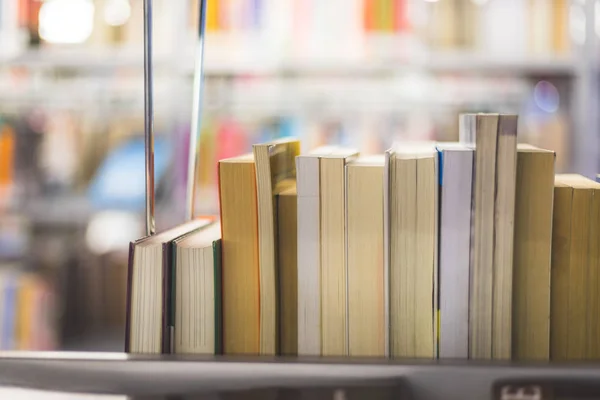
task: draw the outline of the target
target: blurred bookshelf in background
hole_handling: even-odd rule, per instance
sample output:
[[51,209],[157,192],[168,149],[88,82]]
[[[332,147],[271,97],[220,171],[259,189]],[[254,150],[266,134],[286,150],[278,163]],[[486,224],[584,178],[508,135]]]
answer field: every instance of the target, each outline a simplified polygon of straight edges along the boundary
[[[557,151],[557,171],[587,172],[580,159],[597,160],[596,131],[586,106],[596,103],[596,49],[590,53],[591,0],[208,0],[204,103],[197,188],[197,213],[217,212],[216,160],[251,151],[251,144],[278,137],[299,136],[306,150],[329,142],[359,147],[366,153],[381,152],[397,139],[457,140],[457,115],[462,112],[490,111],[520,114],[520,140]],[[127,243],[143,233],[143,18],[142,0],[0,0],[0,221],[19,221],[0,225],[0,265],[41,278],[55,297],[55,347],[120,350],[122,342]],[[157,133],[158,229],[163,230],[183,221],[198,0],[154,0],[155,125]],[[92,338],[116,338],[106,345]],[[0,302],[7,309],[16,309],[7,302]],[[594,154],[581,154],[588,147]]]

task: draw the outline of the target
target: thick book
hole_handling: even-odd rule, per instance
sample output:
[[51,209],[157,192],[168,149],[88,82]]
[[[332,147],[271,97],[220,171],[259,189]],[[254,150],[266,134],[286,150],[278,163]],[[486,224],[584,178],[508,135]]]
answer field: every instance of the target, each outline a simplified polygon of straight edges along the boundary
[[385,214],[389,219],[388,235],[389,255],[389,292],[390,356],[395,357],[435,358],[437,354],[437,232],[438,197],[437,152],[433,144],[422,144],[401,144],[388,151],[388,190],[389,200],[383,204],[390,209]]
[[599,324],[599,258],[600,237],[598,227],[600,223],[600,184],[581,175],[555,175],[552,243],[551,276],[550,356],[552,360],[566,360],[597,359],[600,341],[598,332]]
[[512,330],[512,288],[514,225],[514,210],[516,175],[516,147],[517,117],[513,115],[487,114],[461,114],[459,131],[461,142],[475,149],[472,197],[472,237],[470,271],[469,350],[469,358],[484,359],[507,359],[511,358]]
[[439,352],[440,358],[468,358],[469,285],[471,230],[472,175],[474,150],[460,143],[438,143],[437,148],[439,155],[440,214],[439,235],[439,277],[440,297],[439,306],[440,313]]
[[132,353],[170,353],[172,348],[172,342],[171,330],[172,324],[171,301],[172,253],[172,241],[184,235],[199,229],[212,222],[213,218],[202,218],[187,223],[161,233],[143,238],[130,244],[128,270],[125,351]]
[[387,327],[385,321],[384,261],[383,256],[383,180],[385,159],[383,155],[362,156],[346,165],[347,197],[346,217],[347,237],[348,334],[349,356],[361,356],[382,357],[386,356]]
[[253,152],[256,165],[256,175],[258,210],[259,271],[260,281],[260,354],[273,355],[278,354],[278,318],[277,273],[276,269],[277,259],[277,229],[275,197],[278,193],[290,188],[295,183],[296,175],[295,157],[299,154],[300,142],[295,139],[282,139],[276,141],[254,145]]
[[217,222],[202,229],[179,238],[173,241],[173,250],[172,309],[174,331],[173,352],[180,354],[222,354],[221,270],[221,224]]
[[517,158],[517,175],[515,209],[514,248],[513,299],[513,335],[512,358],[516,360],[549,360],[550,346],[550,305],[551,287],[550,283],[552,242],[552,224],[554,192],[555,152],[523,144],[519,144]]
[[219,161],[219,186],[222,238],[222,299],[223,321],[223,350],[225,354],[251,354],[256,355],[260,353],[260,289],[258,223],[258,212],[255,163],[252,153]]

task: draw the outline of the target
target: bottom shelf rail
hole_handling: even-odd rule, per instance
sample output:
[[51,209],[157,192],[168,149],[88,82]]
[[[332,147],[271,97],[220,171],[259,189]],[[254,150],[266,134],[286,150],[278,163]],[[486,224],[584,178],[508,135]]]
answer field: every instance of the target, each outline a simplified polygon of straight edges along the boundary
[[232,357],[204,357],[173,355],[151,356],[114,353],[0,352],[0,386],[17,387],[51,391],[138,396],[163,396],[272,389],[283,393],[276,398],[285,398],[290,391],[330,390],[335,400],[356,398],[355,393],[361,393],[371,399],[375,388],[389,388],[390,398],[416,400],[457,399],[539,400],[569,398],[600,398],[600,364],[518,364],[506,362],[399,360],[304,358]]

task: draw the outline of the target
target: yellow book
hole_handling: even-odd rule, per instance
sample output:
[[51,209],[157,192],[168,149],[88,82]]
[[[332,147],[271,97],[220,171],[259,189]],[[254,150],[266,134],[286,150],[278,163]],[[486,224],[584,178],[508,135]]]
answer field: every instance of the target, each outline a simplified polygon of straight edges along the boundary
[[365,356],[382,357],[386,355],[385,312],[384,268],[383,251],[383,186],[384,156],[379,156],[361,157],[348,164],[346,171],[347,177],[347,228],[348,320],[349,356]]
[[17,349],[22,350],[31,350],[32,348],[34,334],[32,330],[35,303],[36,277],[29,275],[23,275],[20,279],[19,289],[17,296],[17,310],[16,337]]
[[552,222],[554,195],[554,176],[555,156],[554,152],[527,145],[518,145],[514,241],[513,309],[513,338],[512,357],[517,360],[549,360],[550,347],[550,273],[552,245]]
[[552,33],[553,49],[555,53],[563,55],[568,53],[570,49],[569,20],[569,0],[553,0],[552,3],[553,7],[552,12]]
[[13,180],[13,169],[15,141],[14,134],[11,128],[7,125],[4,126],[0,125],[0,190],[4,186],[9,186]]
[[600,203],[595,197],[600,196],[600,184],[579,175],[557,175],[555,181],[555,195],[552,266],[551,319],[551,359],[556,360],[574,360],[597,357],[594,353],[600,339],[591,335],[598,325],[599,296],[596,289],[598,285],[598,252],[599,238],[597,226]]
[[222,301],[223,323],[223,349],[225,354],[260,354],[260,289],[259,266],[258,218],[255,163],[252,154],[219,161],[219,183],[221,211],[222,241]]
[[206,18],[205,22],[206,26],[206,32],[214,32],[220,30],[220,26],[219,15],[220,11],[219,6],[220,0],[207,0],[206,9]]

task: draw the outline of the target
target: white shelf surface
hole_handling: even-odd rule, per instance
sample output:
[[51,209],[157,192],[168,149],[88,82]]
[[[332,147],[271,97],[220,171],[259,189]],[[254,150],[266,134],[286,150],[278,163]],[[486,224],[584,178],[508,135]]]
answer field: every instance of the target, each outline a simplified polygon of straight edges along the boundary
[[[275,55],[267,57],[238,57],[234,54],[219,55],[208,53],[205,57],[205,72],[209,75],[274,75],[287,74],[310,75],[320,74],[357,75],[391,74],[414,70],[436,73],[457,73],[519,75],[576,75],[579,69],[577,62],[569,57],[545,56],[527,56],[507,57],[464,52],[451,52],[449,53],[433,53],[407,57],[403,60],[391,60],[373,61],[334,59],[325,60],[311,59],[289,59]],[[121,48],[43,48],[36,50],[30,50],[17,56],[5,57],[0,56],[0,66],[22,67],[34,70],[47,69],[70,69],[85,72],[110,72],[120,68],[143,69],[143,54],[141,49]],[[153,57],[156,69],[170,68],[181,73],[192,73],[194,66],[193,51],[184,51],[185,56],[178,59],[165,54],[155,53]]]

